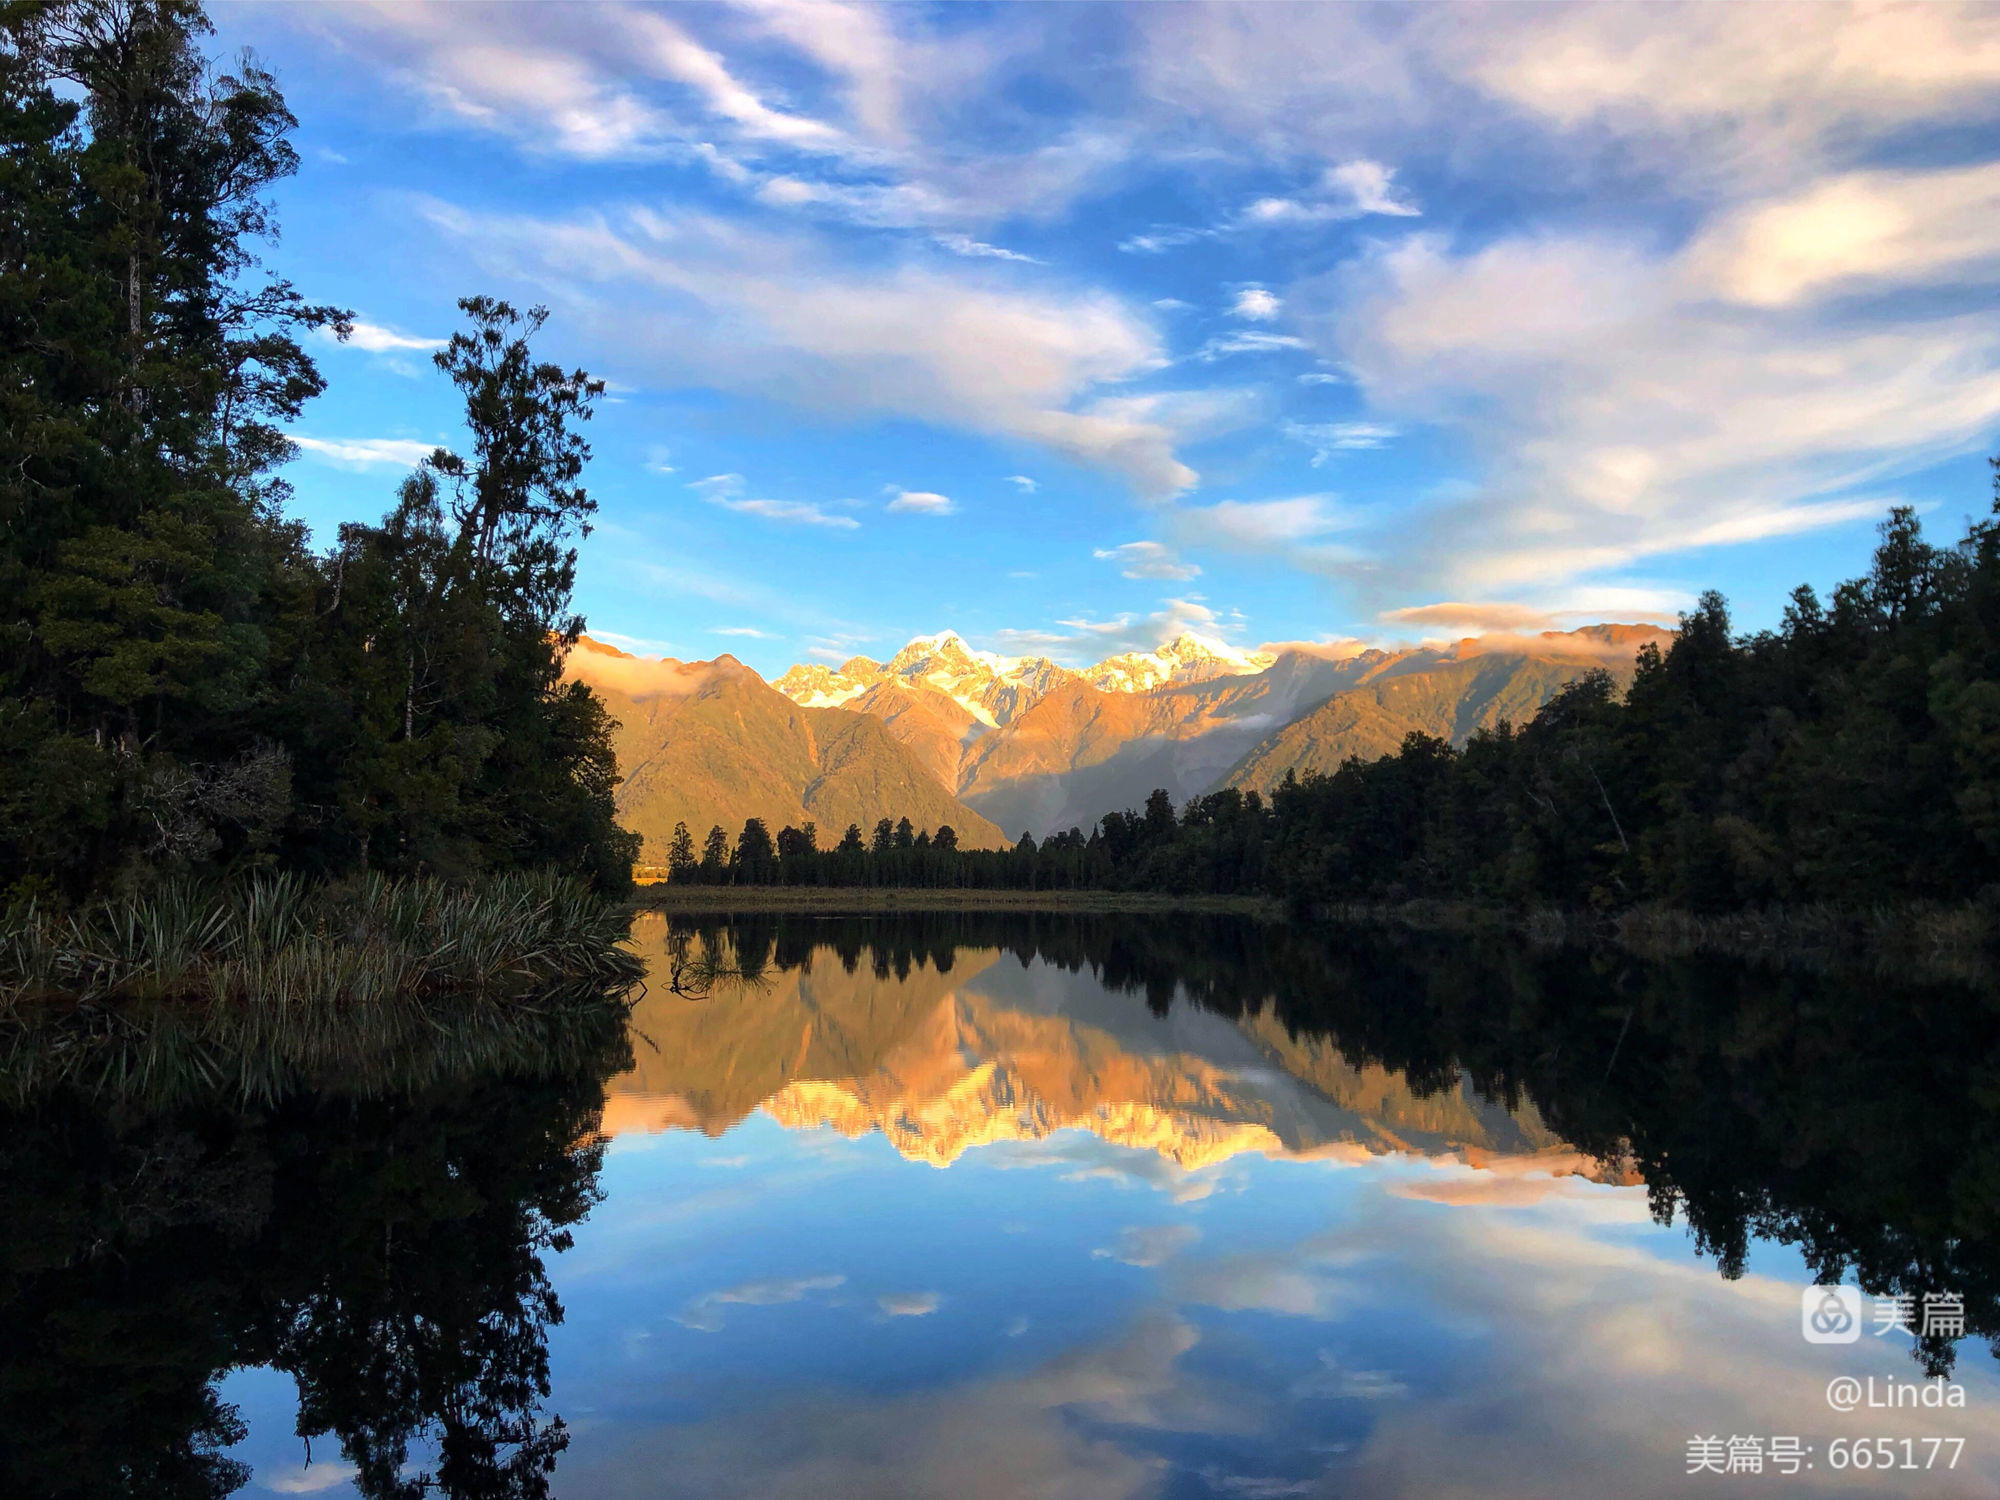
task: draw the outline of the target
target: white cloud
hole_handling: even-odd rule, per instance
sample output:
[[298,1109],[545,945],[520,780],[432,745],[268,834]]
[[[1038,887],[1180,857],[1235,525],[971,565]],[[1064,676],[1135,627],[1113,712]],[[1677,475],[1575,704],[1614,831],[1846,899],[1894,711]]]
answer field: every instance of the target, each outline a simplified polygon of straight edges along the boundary
[[686,487],[695,491],[706,502],[731,511],[781,523],[810,525],[842,530],[858,529],[860,523],[852,516],[830,513],[818,504],[812,503],[745,497],[746,481],[743,475],[734,472],[714,475],[688,483]]
[[317,1462],[279,1469],[259,1468],[255,1475],[258,1485],[281,1494],[314,1494],[342,1485],[355,1478],[359,1472],[355,1466],[342,1460],[322,1460]]
[[1605,128],[1629,136],[1656,132],[1706,144],[1708,159],[1688,162],[1694,171],[1732,170],[1757,175],[1812,166],[1819,153],[1849,147],[1854,132],[1991,110],[1993,91],[2000,82],[2000,16],[1983,8],[1939,6],[1752,6],[1691,10],[1675,18],[1670,40],[1659,28],[1657,15],[1611,6],[1517,15],[1452,38],[1442,26],[1432,41],[1439,59],[1494,95],[1566,129]]
[[1857,172],[1824,179],[1791,196],[1751,204],[1711,223],[1681,260],[1695,296],[1709,290],[1756,307],[1782,308],[1820,297],[1884,286],[1921,286],[1969,274],[1990,281],[2000,259],[2000,161],[1939,171]]
[[752,627],[738,626],[736,627],[711,627],[709,633],[723,636],[748,638],[766,640],[779,638],[775,633]]
[[675,649],[675,642],[659,638],[633,636],[616,631],[599,627],[593,624],[586,632],[591,639],[614,646],[628,653],[641,656],[660,657],[670,656]]
[[[1142,615],[1123,613],[1106,620],[1073,617],[1054,621],[1059,630],[1005,629],[993,632],[998,648],[1009,653],[1044,654],[1074,664],[1132,651],[1149,651],[1185,632],[1223,639],[1237,632],[1237,615],[1215,611],[1200,597],[1162,599],[1160,610]],[[1129,1160],[1121,1153],[1117,1170],[1151,1170],[1150,1160]]]
[[[1337,164],[1294,194],[1265,196],[1252,200],[1215,223],[1204,226],[1160,226],[1125,238],[1117,247],[1126,253],[1157,254],[1197,241],[1222,239],[1245,232],[1294,225],[1319,225],[1374,216],[1416,217],[1421,210],[1393,189],[1393,170],[1371,160],[1361,159]],[[1267,318],[1276,314],[1279,300],[1258,287],[1241,294],[1234,310],[1239,317]],[[1268,311],[1244,312],[1241,304],[1248,297],[1253,307],[1268,304]]]
[[1308,193],[1298,196],[1274,196],[1256,199],[1244,208],[1236,221],[1243,227],[1253,227],[1327,223],[1370,216],[1415,217],[1422,211],[1394,190],[1393,170],[1369,159],[1348,161],[1329,168]]
[[719,55],[694,41],[679,26],[655,11],[623,11],[605,17],[635,51],[635,60],[699,92],[713,114],[736,125],[748,136],[770,139],[794,146],[828,148],[842,145],[843,133],[828,123],[774,109],[734,75]]
[[1201,570],[1197,565],[1180,560],[1173,551],[1161,543],[1148,540],[1126,543],[1112,548],[1095,550],[1093,556],[1098,559],[1112,561],[1118,565],[1123,576],[1130,579],[1149,579],[1185,581],[1199,575]]
[[1262,286],[1250,286],[1239,291],[1232,303],[1230,310],[1234,316],[1252,321],[1269,321],[1276,317],[1282,306],[1281,300]]
[[954,254],[970,258],[989,258],[1031,264],[1042,264],[1037,258],[980,241],[961,233],[948,233],[934,236],[938,245]]
[[932,1291],[927,1292],[883,1294],[876,1298],[878,1309],[887,1317],[918,1317],[927,1316],[935,1312],[941,1304],[942,1299],[939,1293]]
[[[381,325],[356,318],[352,325],[352,333],[345,342],[348,346],[370,353],[435,350],[444,346],[446,340],[405,334]],[[321,328],[315,331],[324,340],[340,342],[332,329]]]
[[308,453],[340,466],[360,468],[380,466],[413,467],[427,459],[439,446],[435,443],[402,439],[324,439],[295,434],[290,440]]
[[1332,508],[1333,496],[1316,494],[1262,501],[1224,501],[1211,506],[1187,508],[1173,514],[1177,530],[1188,538],[1230,547],[1253,550],[1280,548],[1327,534],[1350,523]]
[[709,476],[703,479],[689,482],[686,487],[696,491],[706,499],[739,494],[745,487],[744,475],[732,472]]
[[1547,611],[1529,606],[1502,602],[1461,602],[1448,601],[1384,611],[1379,617],[1384,623],[1436,628],[1469,634],[1491,631],[1537,631],[1555,628],[1557,617]]
[[1321,467],[1338,453],[1381,448],[1398,434],[1396,428],[1382,423],[1354,422],[1319,424],[1288,422],[1283,425],[1285,434],[1313,449],[1312,467]]
[[1416,206],[1398,195],[1393,184],[1394,170],[1372,160],[1355,159],[1328,168],[1321,185],[1330,201],[1346,200],[1357,214],[1404,217],[1417,215],[1421,212]]
[[893,496],[885,508],[891,512],[909,512],[931,515],[948,515],[955,512],[955,504],[949,497],[935,492],[911,491],[891,486],[888,492]]
[[1035,479],[1024,475],[1009,475],[1006,481],[1018,487],[1023,494],[1032,494],[1037,492],[1039,485]]
[[778,1278],[751,1282],[702,1294],[690,1300],[673,1321],[702,1332],[718,1332],[723,1324],[722,1308],[729,1306],[769,1307],[800,1302],[813,1293],[836,1289],[845,1283],[845,1275],[833,1274],[799,1278]]
[[1174,1258],[1201,1238],[1199,1229],[1190,1223],[1161,1225],[1129,1226],[1121,1230],[1117,1247],[1100,1249],[1093,1253],[1098,1257],[1115,1259],[1136,1267],[1155,1268]]
[[1725,247],[1757,242],[1755,230],[1731,230],[1669,254],[1614,236],[1517,236],[1462,253],[1428,235],[1383,248],[1333,287],[1307,292],[1341,303],[1311,325],[1352,371],[1375,411],[1451,424],[1470,434],[1488,457],[1489,473],[1475,496],[1440,508],[1417,542],[1389,538],[1402,575],[1480,589],[1568,582],[1662,553],[1763,539],[1880,515],[1883,501],[1841,493],[1897,469],[1979,446],[2000,420],[2000,325],[1978,308],[1906,318],[1893,306],[1842,305],[1838,316],[1800,316],[1790,304],[1854,255],[1752,270]]
[[851,516],[828,513],[817,504],[777,500],[712,496],[710,501],[726,509],[760,518],[784,523],[810,525],[842,530],[858,529],[860,523]]
[[1166,363],[1154,330],[1119,298],[1101,291],[1029,290],[990,281],[984,271],[920,264],[843,268],[837,249],[815,236],[763,233],[698,214],[671,217],[640,207],[564,220],[476,216],[434,201],[421,210],[466,256],[534,283],[628,362],[650,365],[649,382],[693,381],[833,413],[904,416],[1036,443],[1062,456],[1122,475],[1144,496],[1161,499],[1189,486],[1197,476],[1173,453],[1179,434],[1163,420],[1137,418],[1098,394],[1104,386],[1159,369]]
[[1211,338],[1196,353],[1195,357],[1206,363],[1229,355],[1247,353],[1265,353],[1289,350],[1301,350],[1310,347],[1305,340],[1297,336],[1255,331],[1239,331]]

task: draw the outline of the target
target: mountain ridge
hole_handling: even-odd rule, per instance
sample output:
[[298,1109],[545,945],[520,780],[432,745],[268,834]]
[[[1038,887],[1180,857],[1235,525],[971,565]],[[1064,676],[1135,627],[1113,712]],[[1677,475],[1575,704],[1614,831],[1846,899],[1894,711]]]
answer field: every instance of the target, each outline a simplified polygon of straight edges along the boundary
[[914,638],[883,662],[855,655],[838,667],[799,663],[769,683],[727,653],[707,663],[643,660],[585,637],[572,657],[573,672],[605,690],[619,721],[620,816],[658,844],[681,816],[697,835],[714,820],[733,830],[745,815],[763,816],[774,825],[815,818],[828,845],[848,822],[907,815],[920,827],[949,821],[969,847],[1094,825],[1105,813],[1136,807],[1157,787],[1178,802],[1228,786],[1268,793],[1288,772],[1330,772],[1349,757],[1392,753],[1413,730],[1458,742],[1503,720],[1523,723],[1568,683],[1601,666],[1628,684],[1639,648],[1672,640],[1658,626],[1602,623],[1564,631],[1484,636],[1391,649],[1351,643],[1283,643],[1249,651],[1186,632],[1150,653],[1123,653],[1083,669],[974,649],[952,629]]
[[876,716],[840,708],[805,708],[775,691],[752,669],[726,653],[708,662],[639,658],[585,637],[569,657],[565,675],[593,686],[619,725],[612,738],[622,779],[614,794],[620,823],[645,839],[644,859],[663,863],[673,826],[684,821],[698,843],[710,826],[720,826],[733,838],[748,817],[762,818],[774,833],[783,826],[816,823],[822,847],[832,847],[850,822],[868,831],[879,817],[908,817],[920,831],[950,824],[965,848],[998,847],[1008,841],[1000,828],[952,796],[929,767]]

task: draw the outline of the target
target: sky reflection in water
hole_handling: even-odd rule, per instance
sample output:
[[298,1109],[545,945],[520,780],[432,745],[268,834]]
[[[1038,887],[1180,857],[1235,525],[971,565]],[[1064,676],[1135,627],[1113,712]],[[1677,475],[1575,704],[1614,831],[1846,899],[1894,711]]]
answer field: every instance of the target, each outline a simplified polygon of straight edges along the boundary
[[[1177,1002],[1163,1015],[1092,976],[985,947],[881,975],[821,947],[807,969],[773,970],[761,986],[692,1002],[656,990],[634,1015],[636,1067],[610,1084],[602,1202],[549,1267],[567,1318],[551,1335],[553,1399],[574,1435],[553,1483],[562,1496],[1115,1496],[1820,1494],[1992,1495],[2000,1484],[2000,1383],[1980,1339],[1959,1348],[1966,1411],[1833,1415],[1823,1393],[1832,1375],[1921,1378],[1901,1335],[1814,1348],[1799,1333],[1799,1289],[1813,1279],[1793,1250],[1757,1245],[1741,1281],[1724,1281],[1682,1228],[1654,1224],[1643,1188],[1571,1151],[1525,1106],[1512,1114],[1463,1090],[1424,1101],[1380,1068],[1350,1069],[1325,1043],[1291,1036],[1270,1014],[1234,1019]],[[224,1387],[251,1423],[252,1492],[346,1491],[337,1454],[301,1465],[289,1378],[240,1371]],[[1696,1433],[1802,1436],[1816,1467],[1793,1477],[1688,1477],[1685,1444]],[[1834,1474],[1823,1461],[1831,1437],[1966,1437],[1956,1473]]]

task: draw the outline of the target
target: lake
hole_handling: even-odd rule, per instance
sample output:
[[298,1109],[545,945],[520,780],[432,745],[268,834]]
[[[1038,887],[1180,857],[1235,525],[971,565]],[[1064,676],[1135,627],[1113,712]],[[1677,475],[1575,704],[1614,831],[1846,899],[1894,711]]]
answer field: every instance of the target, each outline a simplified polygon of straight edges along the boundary
[[2000,1005],[1968,982],[1534,949],[1496,939],[1290,928],[1219,917],[958,915],[636,922],[649,988],[629,1016],[565,1005],[507,1026],[422,1026],[239,1075],[183,1039],[83,1091],[36,1082],[82,1042],[43,1041],[0,1146],[7,1254],[0,1294],[0,1476],[9,1494],[296,1495],[661,1496],[1632,1496],[2000,1493]]

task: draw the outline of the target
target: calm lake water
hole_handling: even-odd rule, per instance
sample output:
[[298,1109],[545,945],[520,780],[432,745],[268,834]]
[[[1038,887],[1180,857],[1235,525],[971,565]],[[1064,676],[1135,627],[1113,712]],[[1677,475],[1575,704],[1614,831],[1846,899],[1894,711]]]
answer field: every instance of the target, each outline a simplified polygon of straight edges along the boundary
[[[655,975],[627,1030],[574,1026],[541,1054],[518,1038],[453,1039],[419,1069],[335,1056],[309,1084],[225,1108],[193,1082],[118,1103],[52,1096],[8,1117],[0,1382],[8,1494],[400,1494],[626,1497],[2000,1495],[2000,1380],[1992,1353],[2000,1243],[2000,1008],[1968,987],[1542,953],[1429,938],[1306,933],[1202,918],[770,919],[694,932],[649,916],[634,931]],[[1852,1343],[1807,1342],[1800,1298],[1821,1268],[1866,1291]],[[1831,1408],[1836,1377],[1888,1390],[1960,1392],[1964,1407]],[[691,999],[668,990],[674,958],[709,951],[756,972]]]

